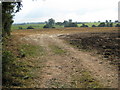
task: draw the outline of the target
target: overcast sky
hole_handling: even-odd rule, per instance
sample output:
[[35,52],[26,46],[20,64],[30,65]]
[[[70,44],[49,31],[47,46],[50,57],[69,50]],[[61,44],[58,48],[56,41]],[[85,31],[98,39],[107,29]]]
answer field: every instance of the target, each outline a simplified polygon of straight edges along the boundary
[[101,21],[110,20],[114,21],[118,19],[118,4],[119,0],[33,0],[23,0],[23,6],[21,11],[17,13],[15,17],[14,18],[14,23],[38,22],[42,22],[46,21],[51,18],[55,19],[56,23],[57,21],[61,21],[63,22],[65,20],[72,19],[74,21],[83,22],[87,22]]

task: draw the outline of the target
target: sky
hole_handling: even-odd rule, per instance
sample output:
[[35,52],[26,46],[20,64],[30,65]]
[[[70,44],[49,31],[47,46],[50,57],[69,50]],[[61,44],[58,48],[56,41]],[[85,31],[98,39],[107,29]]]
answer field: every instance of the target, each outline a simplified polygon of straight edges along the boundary
[[75,22],[95,22],[100,21],[111,20],[113,21],[118,20],[118,3],[120,0],[22,0],[22,2],[23,6],[21,11],[15,14],[14,21],[14,23],[19,23],[36,22],[44,22],[51,18],[55,19],[56,22],[64,22],[62,21],[71,19]]

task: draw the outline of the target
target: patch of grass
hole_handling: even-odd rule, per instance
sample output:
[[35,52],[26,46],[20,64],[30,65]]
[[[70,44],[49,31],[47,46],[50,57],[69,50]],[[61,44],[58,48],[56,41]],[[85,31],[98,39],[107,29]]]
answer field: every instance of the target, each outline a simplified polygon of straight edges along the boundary
[[45,54],[44,50],[42,46],[32,45],[28,44],[24,44],[20,46],[20,56],[24,57],[27,56],[25,57],[30,57],[41,56]]
[[66,52],[66,51],[59,47],[55,45],[51,45],[48,47],[50,47],[52,51],[56,54],[65,54]]
[[93,78],[92,77],[89,72],[85,71],[82,71],[80,74],[72,76],[74,77],[72,77],[73,79],[73,83],[72,81],[73,87],[78,88],[100,88],[104,86],[102,85],[98,82],[98,81]]
[[[25,43],[27,44],[23,44],[23,43],[16,40],[14,40],[18,38],[16,37],[10,37],[7,39],[5,39],[4,43],[3,41],[2,57],[2,82],[3,88],[9,88],[24,87],[29,86],[31,82],[33,77],[31,73],[32,69],[34,69],[35,71],[34,67],[35,69],[35,66],[31,66],[34,64],[30,64],[30,59],[32,63],[36,61],[32,61],[35,56],[35,60],[39,60],[39,61],[41,60],[36,58],[45,54],[43,48],[44,47],[32,45]],[[40,66],[38,67],[36,67],[37,68],[42,67]],[[25,57],[27,58],[22,58]]]
[[2,63],[3,67],[2,68],[2,81],[3,87],[8,87],[6,88],[13,87],[19,87],[25,85],[26,81],[26,78],[28,81],[29,77],[30,77],[28,72],[30,71],[28,69],[24,67],[25,65],[26,64],[20,61],[22,60],[17,59],[15,55],[10,51],[6,50],[3,51]]
[[59,81],[55,78],[53,78],[49,80],[48,83],[49,83],[48,86],[50,88],[69,88],[71,86],[67,83]]

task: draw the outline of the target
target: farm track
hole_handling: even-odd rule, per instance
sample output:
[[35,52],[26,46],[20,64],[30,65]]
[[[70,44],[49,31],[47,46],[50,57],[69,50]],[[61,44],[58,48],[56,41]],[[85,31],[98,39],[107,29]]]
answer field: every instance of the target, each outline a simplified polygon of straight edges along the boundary
[[[118,86],[118,74],[117,69],[116,69],[107,62],[102,60],[96,55],[92,56],[90,52],[86,52],[80,51],[77,49],[66,43],[65,42],[65,41],[57,37],[67,34],[69,34],[69,32],[65,33],[61,32],[63,33],[50,33],[35,34],[31,34],[31,33],[27,35],[25,33],[25,36],[20,39],[23,41],[28,42],[32,44],[34,44],[42,46],[47,53],[43,58],[47,61],[45,63],[44,61],[44,66],[42,69],[42,71],[37,70],[35,73],[38,77],[32,81],[33,85],[33,86],[30,87],[43,88],[48,88],[55,87],[53,88],[60,87],[58,88],[65,87],[67,88],[74,87],[70,84],[74,81],[72,81],[72,76],[75,75],[82,70],[86,70],[90,73],[92,77],[99,81],[103,86],[103,87],[112,88],[117,88]],[[54,53],[50,47],[51,45],[54,46],[56,46],[60,48],[65,51],[67,53],[59,54]],[[39,67],[39,62],[38,65]],[[39,75],[40,74],[42,75]]]

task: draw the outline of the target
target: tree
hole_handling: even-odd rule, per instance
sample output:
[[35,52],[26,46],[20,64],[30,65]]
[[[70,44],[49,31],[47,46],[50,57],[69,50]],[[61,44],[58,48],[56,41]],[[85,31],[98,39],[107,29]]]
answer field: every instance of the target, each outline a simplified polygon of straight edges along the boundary
[[88,25],[82,24],[81,28],[82,27],[88,27]]
[[[3,37],[8,35],[9,37],[10,35],[11,26],[14,21],[13,22],[13,17],[15,14],[15,13],[19,12],[19,9],[20,11],[22,6],[21,2],[2,2],[2,35]],[[15,9],[16,9],[16,10],[15,11]]]
[[3,69],[2,76],[2,82],[3,80],[2,84],[3,86],[7,86],[9,89],[9,85],[13,83],[10,81],[16,81],[12,79],[14,78],[10,78],[10,76],[12,73],[7,74],[12,68],[12,67],[16,68],[12,65],[14,65],[15,58],[12,52],[9,51],[12,51],[6,48],[9,46],[5,46],[9,44],[9,42],[6,43],[4,39],[5,37],[10,35],[10,32],[11,26],[13,22],[13,17],[15,14],[16,13],[20,10],[22,5],[21,2],[4,2],[0,3],[0,4],[2,7],[2,37],[3,35],[2,44],[2,48],[3,46],[2,51],[2,71]]
[[51,19],[48,20],[48,23],[51,27],[55,25],[55,20],[51,18]]
[[100,27],[105,27],[106,26],[104,22],[102,23],[101,23],[97,26]]
[[92,25],[92,27],[97,27],[94,25]]
[[106,20],[106,23],[108,23],[108,20]]
[[47,24],[42,28],[49,28],[49,25]]
[[118,20],[115,20],[115,23],[118,23]]
[[110,23],[110,27],[113,27],[113,23]]
[[112,21],[113,20],[109,20],[110,24]]
[[115,27],[120,27],[120,24],[116,24]]
[[31,26],[28,26],[27,29],[35,29]]
[[106,26],[109,27],[110,25],[109,21],[107,19],[106,21]]
[[68,21],[64,20],[63,25],[66,26],[68,25]]
[[77,23],[72,22],[72,19],[68,19],[70,20],[68,21],[65,20],[63,23],[64,27],[78,27]]
[[72,23],[72,19],[69,19],[69,23]]
[[21,27],[17,28],[20,29],[24,29]]
[[55,20],[51,18],[51,19],[48,20],[48,22],[44,22],[47,24],[42,28],[54,28],[55,22]]
[[110,23],[109,22],[105,25],[108,27],[110,27]]
[[57,22],[56,25],[58,25],[62,26],[62,22]]

